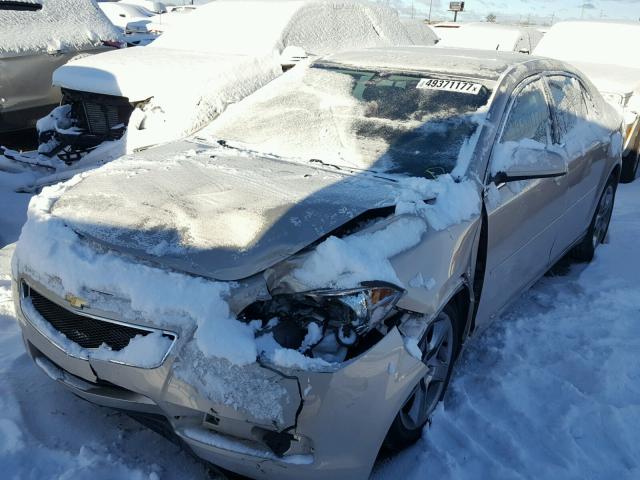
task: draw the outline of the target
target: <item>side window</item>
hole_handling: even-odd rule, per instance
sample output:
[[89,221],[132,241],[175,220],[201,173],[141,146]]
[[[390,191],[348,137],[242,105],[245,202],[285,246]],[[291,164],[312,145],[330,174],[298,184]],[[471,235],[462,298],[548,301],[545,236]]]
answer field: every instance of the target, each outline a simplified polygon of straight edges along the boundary
[[548,78],[549,88],[553,99],[557,128],[558,141],[563,144],[567,135],[587,117],[587,109],[582,88],[579,82],[574,78],[566,76],[552,76]]
[[550,138],[550,113],[548,104],[542,88],[542,82],[539,80],[530,83],[517,93],[514,103],[513,103],[502,134],[501,143],[508,142],[516,142],[527,139],[533,140],[540,143],[547,144]]

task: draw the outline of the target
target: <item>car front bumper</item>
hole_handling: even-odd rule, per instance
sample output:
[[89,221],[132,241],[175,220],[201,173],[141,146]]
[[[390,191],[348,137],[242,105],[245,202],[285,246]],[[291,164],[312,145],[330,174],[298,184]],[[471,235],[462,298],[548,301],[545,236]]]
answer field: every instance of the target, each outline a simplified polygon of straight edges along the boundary
[[[363,479],[368,477],[390,424],[415,385],[426,373],[426,366],[407,352],[401,334],[395,328],[368,351],[335,371],[321,372],[275,368],[267,365],[252,364],[241,373],[279,387],[285,394],[280,398],[281,419],[257,418],[229,402],[214,401],[176,371],[186,369],[180,354],[189,342],[186,336],[179,339],[162,364],[155,368],[142,368],[102,359],[83,359],[68,352],[34,324],[23,312],[19,282],[13,281],[14,300],[27,351],[34,361],[48,376],[62,384],[78,396],[95,404],[164,418],[169,431],[181,438],[190,449],[203,459],[224,468],[254,478],[277,479]],[[272,443],[265,441],[266,433],[288,438],[292,445],[282,455],[275,455]],[[257,382],[243,388],[242,394],[257,397],[263,395]],[[71,310],[65,300],[38,284],[51,300]]]

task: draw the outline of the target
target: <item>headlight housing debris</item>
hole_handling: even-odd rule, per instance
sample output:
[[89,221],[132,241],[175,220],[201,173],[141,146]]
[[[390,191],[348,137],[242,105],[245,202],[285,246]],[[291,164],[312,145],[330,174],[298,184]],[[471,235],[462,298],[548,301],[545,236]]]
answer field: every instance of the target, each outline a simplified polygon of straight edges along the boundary
[[259,320],[263,323],[256,336],[272,334],[276,342],[284,348],[297,350],[310,357],[320,358],[333,363],[342,361],[347,357],[349,350],[357,347],[369,333],[376,329],[394,312],[396,304],[403,294],[405,290],[386,282],[363,282],[359,287],[347,289],[321,289],[301,293],[277,295],[266,301],[257,301],[246,308],[240,315],[240,319],[248,322]]

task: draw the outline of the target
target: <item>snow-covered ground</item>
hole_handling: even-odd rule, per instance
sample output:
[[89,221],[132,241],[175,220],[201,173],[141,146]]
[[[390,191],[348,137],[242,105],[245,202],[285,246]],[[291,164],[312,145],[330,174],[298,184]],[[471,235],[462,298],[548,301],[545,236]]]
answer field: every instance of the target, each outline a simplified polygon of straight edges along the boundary
[[[640,181],[620,187],[608,244],[601,247],[592,265],[573,265],[566,271],[543,278],[491,327],[471,341],[461,358],[444,405],[439,408],[432,425],[418,444],[395,457],[382,461],[372,476],[378,480],[395,479],[451,478],[456,479],[501,478],[640,479],[640,444],[637,432],[640,420],[640,257],[637,240],[640,236]],[[192,479],[209,478],[206,468],[174,445],[120,413],[96,407],[73,396],[34,366],[25,354],[10,298],[9,263],[12,245],[0,250],[0,463],[4,478],[116,479]],[[15,240],[26,215],[27,195],[11,193],[11,174],[0,178],[0,247]]]

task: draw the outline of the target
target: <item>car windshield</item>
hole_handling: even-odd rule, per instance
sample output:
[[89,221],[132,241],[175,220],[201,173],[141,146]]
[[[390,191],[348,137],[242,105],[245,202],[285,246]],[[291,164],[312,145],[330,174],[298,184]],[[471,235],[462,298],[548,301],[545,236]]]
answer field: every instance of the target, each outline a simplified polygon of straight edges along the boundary
[[316,65],[309,68],[297,68],[268,85],[222,115],[206,133],[209,138],[264,154],[271,154],[304,161],[322,161],[333,165],[417,176],[433,177],[453,170],[463,147],[478,128],[480,112],[490,99],[490,85],[478,80],[452,78],[441,75],[355,70],[332,65]]

